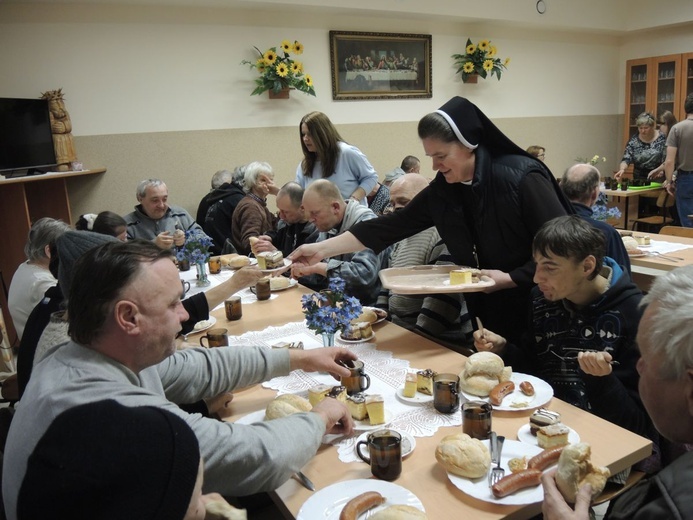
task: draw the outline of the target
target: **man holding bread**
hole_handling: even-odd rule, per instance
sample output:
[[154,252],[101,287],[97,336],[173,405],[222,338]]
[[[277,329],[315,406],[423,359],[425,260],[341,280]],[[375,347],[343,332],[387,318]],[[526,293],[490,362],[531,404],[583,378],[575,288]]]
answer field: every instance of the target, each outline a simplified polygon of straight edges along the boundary
[[8,518],[15,520],[17,500],[28,462],[40,438],[59,414],[76,406],[109,398],[129,407],[152,406],[162,408],[182,418],[191,428],[198,439],[205,465],[205,492],[215,491],[231,497],[275,489],[315,455],[325,433],[351,434],[354,423],[346,406],[335,399],[325,399],[310,411],[252,425],[238,425],[183,412],[175,403],[192,402],[238,388],[255,384],[297,369],[328,372],[347,377],[350,371],[336,362],[356,360],[356,356],[347,349],[331,348],[309,350],[267,349],[258,347],[175,350],[174,338],[188,316],[181,303],[181,288],[178,272],[169,253],[150,242],[134,241],[129,243],[109,242],[90,250],[77,261],[73,278],[90,282],[72,284],[68,304],[70,341],[36,366],[12,423],[5,450],[3,493]]
[[479,351],[491,351],[501,356],[516,371],[533,374],[550,383],[556,397],[640,435],[657,441],[658,437],[639,397],[636,364],[639,356],[635,342],[636,331],[641,315],[640,304],[642,293],[613,259],[605,255],[605,239],[604,234],[576,215],[555,218],[542,226],[534,238],[533,253],[536,264],[534,279],[537,286],[530,295],[531,318],[527,335],[518,346],[489,330],[474,332],[475,346]]
[[[642,303],[647,306],[639,325],[637,340],[641,356],[637,365],[640,376],[639,389],[645,407],[658,431],[667,439],[675,443],[693,443],[693,323],[691,319],[693,312],[693,265],[673,270],[657,278]],[[688,451],[655,475],[643,480],[611,502],[605,518],[609,520],[664,520],[693,518],[693,495],[690,491],[690,484],[693,479],[693,452]],[[556,472],[549,472],[542,477],[544,489],[543,515],[546,520],[588,520],[591,490],[589,485],[582,485],[575,501],[574,511],[556,486]]]

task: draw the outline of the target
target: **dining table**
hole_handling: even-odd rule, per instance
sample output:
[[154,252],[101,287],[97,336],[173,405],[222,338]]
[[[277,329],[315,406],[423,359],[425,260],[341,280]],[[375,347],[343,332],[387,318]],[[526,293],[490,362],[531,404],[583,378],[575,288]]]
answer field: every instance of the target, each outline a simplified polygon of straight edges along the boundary
[[652,194],[657,194],[664,189],[659,185],[651,187],[632,187],[626,190],[610,189],[601,189],[601,192],[608,197],[609,202],[608,206],[612,207],[614,206],[622,210],[622,217],[613,222],[615,227],[625,229],[630,229],[633,224],[633,220],[638,217],[639,200],[641,195],[648,196],[652,196]]
[[[416,447],[403,462],[401,475],[394,483],[414,494],[421,502],[429,519],[455,518],[494,519],[528,519],[542,511],[540,500],[529,504],[503,505],[474,498],[456,487],[435,457],[435,449],[444,436],[462,432],[462,427],[450,417],[440,417],[442,425],[428,428],[415,435]],[[269,300],[259,302],[248,289],[242,291],[243,313],[241,320],[227,321],[222,304],[210,313],[216,320],[215,327],[226,328],[230,337],[229,346],[220,348],[241,348],[258,342],[269,348],[269,343],[282,339],[277,334],[313,334],[305,328],[300,297],[312,292],[299,284],[273,294]],[[561,414],[562,422],[577,431],[582,441],[591,444],[593,464],[608,466],[612,474],[618,473],[650,455],[653,447],[651,441],[553,397],[543,406]],[[363,344],[345,344],[337,341],[337,346],[380,356],[391,363],[399,363],[408,370],[429,368],[441,372],[459,372],[465,361],[464,356],[388,321],[373,325],[374,338]],[[324,442],[315,455],[301,470],[315,485],[316,491],[310,491],[292,478],[269,494],[287,519],[296,519],[306,501],[329,486],[367,478],[374,486],[380,482],[372,477],[369,465],[353,457],[347,462],[343,462],[337,445]],[[252,414],[264,415],[265,408],[277,395],[277,385],[265,383],[235,390],[229,417],[224,420],[239,421]],[[493,411],[493,430],[511,440],[518,440],[518,430],[527,425],[533,409],[512,411]],[[413,418],[420,413],[437,414],[429,402],[426,409],[412,407],[407,416]],[[180,340],[182,347],[198,345],[199,332]],[[227,275],[211,275],[214,284]],[[314,345],[321,346],[320,338],[316,335]],[[405,371],[401,372],[403,386]]]
[[679,267],[693,265],[693,238],[638,232],[632,233],[636,239],[644,237],[650,237],[650,245],[643,245],[639,247],[640,252],[629,255],[631,266],[632,279],[643,292],[647,292],[655,278]]

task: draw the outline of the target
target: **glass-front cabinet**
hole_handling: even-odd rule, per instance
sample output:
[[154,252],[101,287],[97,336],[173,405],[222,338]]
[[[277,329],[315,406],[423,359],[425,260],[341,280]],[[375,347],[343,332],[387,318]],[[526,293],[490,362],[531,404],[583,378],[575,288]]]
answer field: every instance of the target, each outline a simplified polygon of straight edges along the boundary
[[627,61],[626,78],[626,91],[624,137],[623,144],[627,143],[631,136],[637,133],[636,119],[642,112],[649,112],[658,120],[665,111],[671,111],[678,120],[685,118],[685,113],[683,107],[683,101],[686,95],[693,92],[693,53],[688,53],[631,60]]

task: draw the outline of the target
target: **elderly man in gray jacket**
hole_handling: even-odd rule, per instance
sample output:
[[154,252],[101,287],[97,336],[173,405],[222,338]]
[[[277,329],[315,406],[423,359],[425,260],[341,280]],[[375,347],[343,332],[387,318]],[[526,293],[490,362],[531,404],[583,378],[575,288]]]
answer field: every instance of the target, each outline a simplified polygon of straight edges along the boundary
[[89,251],[75,264],[74,279],[88,282],[72,284],[68,305],[70,341],[36,366],[11,426],[5,450],[2,485],[7,518],[17,519],[17,498],[23,482],[28,460],[37,444],[54,419],[65,410],[90,402],[111,399],[130,407],[153,406],[165,409],[184,419],[198,438],[204,465],[205,490],[235,496],[275,489],[314,456],[325,433],[351,434],[354,424],[345,405],[335,399],[326,399],[309,412],[251,425],[238,425],[183,412],[175,403],[192,402],[230,390],[255,384],[297,369],[326,371],[336,375],[348,375],[349,371],[336,362],[353,360],[357,357],[346,349],[328,348],[309,350],[273,350],[259,347],[175,350],[174,339],[188,315],[181,303],[181,288],[177,270],[169,253],[149,242],[139,240],[127,243],[110,242]]
[[[346,293],[359,299],[363,305],[374,305],[381,289],[379,271],[387,266],[390,252],[390,247],[378,254],[368,248],[356,253],[348,253],[336,256],[313,265],[298,263],[292,264],[292,277],[297,278],[302,277],[299,281],[317,291],[327,287],[329,278],[340,277],[346,281]],[[373,211],[355,201],[345,202],[337,186],[328,180],[320,179],[312,183],[305,191],[303,198],[303,207],[309,221],[314,223],[319,233],[317,243],[346,232],[356,223],[377,217]]]

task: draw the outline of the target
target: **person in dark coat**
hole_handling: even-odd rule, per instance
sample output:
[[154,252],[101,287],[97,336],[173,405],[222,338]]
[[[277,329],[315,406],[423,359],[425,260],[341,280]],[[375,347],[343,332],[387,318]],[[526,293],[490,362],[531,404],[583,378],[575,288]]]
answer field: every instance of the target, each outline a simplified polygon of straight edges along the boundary
[[606,254],[614,260],[630,274],[631,268],[629,257],[620,234],[614,227],[607,223],[593,218],[593,213],[592,209],[599,195],[600,172],[591,164],[578,163],[568,168],[561,179],[561,188],[566,196],[570,201],[576,214],[603,233],[606,240]]
[[237,179],[240,177],[242,183],[244,168],[237,168],[234,174],[226,170],[221,170],[215,173],[212,179],[213,190],[200,201],[196,218],[197,223],[202,227],[206,234],[212,238],[213,244],[211,250],[213,254],[220,254],[224,248],[226,240],[232,238],[232,219],[233,213],[239,201],[244,197],[245,193]]
[[390,245],[432,226],[436,227],[456,264],[482,269],[482,274],[494,280],[495,284],[484,291],[465,294],[470,314],[509,337],[519,339],[527,326],[528,298],[534,271],[531,249],[533,235],[547,220],[574,212],[547,166],[521,149],[506,136],[473,104],[465,98],[454,97],[437,111],[422,117],[417,129],[427,156],[432,158],[433,166],[438,172],[435,179],[402,210],[352,227],[349,232],[327,241],[302,246],[289,257],[296,262],[312,263],[337,254],[369,248],[378,253]]

